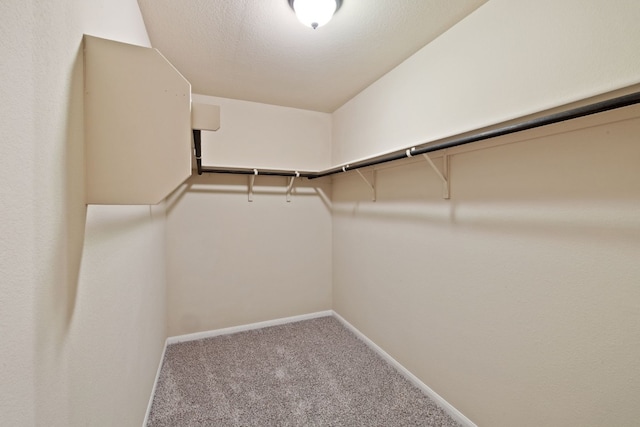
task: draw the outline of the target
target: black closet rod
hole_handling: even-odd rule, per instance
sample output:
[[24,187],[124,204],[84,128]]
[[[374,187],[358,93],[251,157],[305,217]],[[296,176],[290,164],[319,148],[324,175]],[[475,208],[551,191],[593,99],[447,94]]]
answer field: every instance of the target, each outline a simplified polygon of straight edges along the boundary
[[[292,177],[297,176],[313,179],[385,163],[409,157],[464,145],[552,124],[628,106],[640,103],[640,92],[633,93],[537,118],[458,138],[445,142],[428,145],[424,147],[393,152],[387,155],[360,161],[350,164],[316,172],[304,172],[270,169],[272,170],[240,168],[202,167],[198,161],[198,174],[207,173],[215,173],[282,176]],[[195,134],[201,132],[194,129],[194,138],[195,148],[198,158],[200,153],[200,136],[196,138]]]

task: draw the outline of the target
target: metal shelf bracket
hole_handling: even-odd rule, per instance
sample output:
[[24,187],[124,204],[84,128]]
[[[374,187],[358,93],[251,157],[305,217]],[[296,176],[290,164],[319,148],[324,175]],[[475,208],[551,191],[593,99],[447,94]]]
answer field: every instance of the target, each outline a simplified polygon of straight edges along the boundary
[[[422,155],[443,183],[443,199],[450,199],[450,192],[449,169],[449,157],[445,150],[442,157],[443,159],[443,171],[441,172],[433,162],[431,158],[425,152]],[[414,147],[406,151],[407,157],[412,157],[413,151],[417,149]]]
[[374,168],[373,173],[373,182],[371,182],[361,173],[359,169],[355,169],[355,170],[358,174],[368,186],[371,190],[372,196],[372,201],[376,201],[377,196],[376,191],[376,171]]
[[296,178],[300,177],[300,173],[297,171],[295,171],[295,176],[290,177],[288,187],[287,185],[286,194],[286,201],[289,202],[291,201],[291,198],[290,198],[294,183],[295,178]]
[[258,175],[258,171],[257,169],[253,169],[254,174],[249,176],[248,195],[248,200],[249,202],[253,202],[253,189],[255,181],[256,176]]

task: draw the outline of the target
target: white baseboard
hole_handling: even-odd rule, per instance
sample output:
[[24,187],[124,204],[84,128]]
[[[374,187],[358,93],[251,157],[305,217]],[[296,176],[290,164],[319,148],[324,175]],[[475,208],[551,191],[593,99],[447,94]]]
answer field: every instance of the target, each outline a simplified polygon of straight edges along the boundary
[[337,313],[333,311],[333,316],[362,340],[366,344],[386,361],[401,373],[406,378],[434,401],[454,419],[466,427],[476,427],[478,426],[469,419],[452,405],[434,391],[387,353],[366,336]]
[[149,399],[147,408],[143,422],[142,427],[146,427],[150,413],[158,382],[162,367],[167,346],[167,341],[166,339],[164,344],[163,349],[159,362],[155,378]]
[[177,336],[167,338],[167,345],[177,343],[230,334],[269,327],[322,317],[333,316],[333,311],[330,310],[283,318],[232,327]]

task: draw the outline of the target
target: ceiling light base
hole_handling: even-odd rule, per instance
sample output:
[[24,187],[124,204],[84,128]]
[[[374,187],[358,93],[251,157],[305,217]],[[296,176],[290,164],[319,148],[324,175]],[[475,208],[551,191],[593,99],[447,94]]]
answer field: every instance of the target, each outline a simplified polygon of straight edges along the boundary
[[[342,4],[342,0],[325,0],[324,2],[319,0],[299,0],[298,9],[294,7],[295,0],[288,0],[289,5],[301,22],[305,25],[315,29],[329,22],[334,14],[338,11]],[[335,10],[331,11],[333,4],[335,1]]]

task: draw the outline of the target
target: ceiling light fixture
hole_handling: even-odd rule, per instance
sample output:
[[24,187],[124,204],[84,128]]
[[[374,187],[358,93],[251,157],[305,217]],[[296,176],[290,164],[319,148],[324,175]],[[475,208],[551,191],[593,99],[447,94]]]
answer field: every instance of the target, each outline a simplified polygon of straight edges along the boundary
[[329,22],[334,14],[340,7],[342,3],[342,0],[288,0],[290,6],[295,12],[298,19],[305,25],[314,29],[322,26]]

